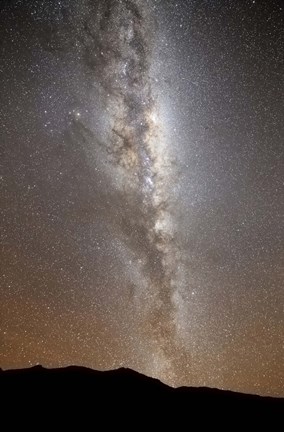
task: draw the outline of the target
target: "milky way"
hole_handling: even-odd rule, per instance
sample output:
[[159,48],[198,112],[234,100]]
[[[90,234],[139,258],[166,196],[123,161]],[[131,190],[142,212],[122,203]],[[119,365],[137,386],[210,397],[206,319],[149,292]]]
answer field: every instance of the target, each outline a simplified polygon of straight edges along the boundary
[[177,308],[178,291],[181,287],[181,251],[175,235],[175,223],[173,215],[174,202],[169,192],[175,181],[176,170],[165,139],[162,120],[153,88],[155,82],[151,73],[152,69],[154,41],[157,41],[157,26],[144,3],[140,1],[108,1],[98,6],[94,14],[95,19],[90,19],[85,27],[83,46],[85,63],[104,90],[104,95],[108,126],[103,148],[108,152],[112,175],[119,183],[122,198],[135,216],[128,221],[132,231],[143,235],[143,248],[135,247],[138,259],[137,268],[141,281],[135,289],[134,301],[139,315],[143,317],[143,330],[146,343],[151,345],[150,352],[149,369],[159,374],[165,373],[168,378],[174,373],[173,361],[175,357],[177,330]]

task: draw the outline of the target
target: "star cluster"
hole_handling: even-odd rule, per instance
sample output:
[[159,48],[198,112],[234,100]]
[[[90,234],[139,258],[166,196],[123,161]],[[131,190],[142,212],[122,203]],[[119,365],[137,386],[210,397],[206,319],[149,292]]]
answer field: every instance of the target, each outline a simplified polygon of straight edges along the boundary
[[284,292],[283,287],[283,175],[284,9],[281,0],[240,2],[232,1],[110,0],[3,1],[0,6],[1,63],[0,68],[0,221],[1,235],[0,308],[1,368],[23,367],[39,363],[51,367],[75,364],[101,369],[127,366],[156,377],[171,385],[209,386],[260,394],[283,395],[284,382],[283,365]]

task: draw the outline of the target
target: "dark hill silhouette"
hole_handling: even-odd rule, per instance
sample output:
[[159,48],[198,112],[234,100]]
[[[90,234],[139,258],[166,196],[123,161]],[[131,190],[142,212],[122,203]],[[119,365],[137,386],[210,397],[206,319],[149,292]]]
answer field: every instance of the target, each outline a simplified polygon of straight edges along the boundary
[[230,429],[239,421],[245,426],[250,422],[264,426],[264,422],[268,422],[269,430],[274,430],[273,424],[284,419],[284,399],[257,396],[206,388],[192,388],[184,387],[173,389],[155,379],[147,377],[130,369],[120,369],[112,371],[101,372],[85,368],[72,366],[58,369],[46,369],[40,366],[36,366],[28,369],[0,371],[1,415],[0,419],[8,419],[10,423],[17,419],[23,425],[29,425],[36,420],[43,426],[48,422],[63,422],[74,426],[74,422],[79,422],[81,426],[79,430],[86,430],[88,424],[94,425],[87,430],[103,430],[109,426],[132,426],[135,430],[144,424],[150,426],[154,424],[161,426],[178,425],[184,424],[183,429],[188,430],[195,430],[194,424],[215,426],[226,425]]

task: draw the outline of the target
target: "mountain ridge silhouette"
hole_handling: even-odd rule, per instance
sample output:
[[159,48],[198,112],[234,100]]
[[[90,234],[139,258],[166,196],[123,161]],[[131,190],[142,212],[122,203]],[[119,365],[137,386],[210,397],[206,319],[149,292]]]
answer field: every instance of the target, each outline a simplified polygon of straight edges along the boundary
[[123,368],[107,371],[98,371],[78,366],[69,366],[64,368],[50,369],[38,365],[30,368],[22,369],[0,370],[0,386],[2,397],[2,402],[0,406],[1,418],[7,414],[10,422],[14,420],[14,413],[21,413],[20,418],[30,424],[37,417],[46,421],[54,420],[72,424],[79,418],[81,422],[92,421],[103,422],[105,427],[133,425],[133,418],[141,425],[155,424],[162,426],[184,422],[198,422],[202,425],[221,425],[229,418],[231,422],[245,421],[261,426],[268,421],[272,430],[272,423],[281,419],[284,413],[284,399],[266,396],[252,395],[203,387],[185,387],[173,388],[168,386],[157,379],[148,377],[131,369]]

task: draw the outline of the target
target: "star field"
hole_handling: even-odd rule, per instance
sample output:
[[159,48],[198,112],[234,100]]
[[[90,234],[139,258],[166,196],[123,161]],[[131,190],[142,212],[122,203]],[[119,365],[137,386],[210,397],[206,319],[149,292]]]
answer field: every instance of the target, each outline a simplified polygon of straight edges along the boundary
[[283,251],[284,33],[284,7],[282,1],[223,1],[99,0],[23,1],[1,1],[0,12],[1,61],[0,66],[0,343],[0,366],[5,369],[40,364],[50,367],[77,364],[99,369],[130,367],[175,386],[184,385],[215,387],[265,395],[284,395],[283,342],[284,314]]

